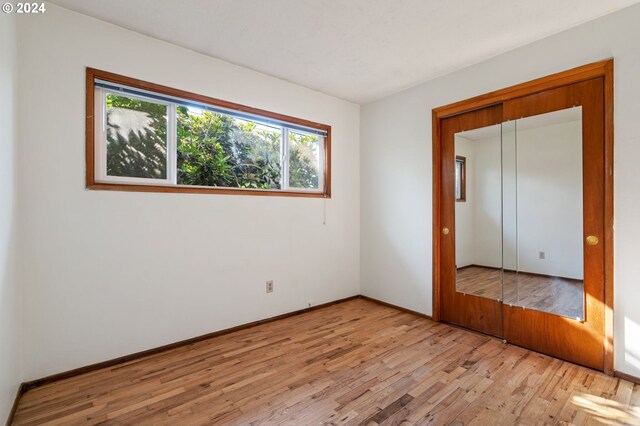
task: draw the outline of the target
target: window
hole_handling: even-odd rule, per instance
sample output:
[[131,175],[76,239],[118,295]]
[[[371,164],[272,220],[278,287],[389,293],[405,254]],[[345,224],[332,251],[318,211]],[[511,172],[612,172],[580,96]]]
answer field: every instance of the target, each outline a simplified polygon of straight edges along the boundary
[[92,69],[87,69],[87,187],[95,189],[171,192],[210,192],[217,193],[330,197],[330,126],[324,125],[193,94]]
[[457,202],[462,202],[466,201],[466,158],[461,156],[456,156],[455,165],[455,198]]

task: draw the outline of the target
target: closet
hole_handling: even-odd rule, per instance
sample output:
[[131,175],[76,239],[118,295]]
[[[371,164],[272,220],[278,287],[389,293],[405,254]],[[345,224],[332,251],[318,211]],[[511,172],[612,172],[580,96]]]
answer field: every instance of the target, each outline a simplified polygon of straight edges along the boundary
[[612,252],[612,158],[611,61],[604,61],[434,110],[434,316],[439,319],[498,337],[515,344],[600,370],[612,370]]

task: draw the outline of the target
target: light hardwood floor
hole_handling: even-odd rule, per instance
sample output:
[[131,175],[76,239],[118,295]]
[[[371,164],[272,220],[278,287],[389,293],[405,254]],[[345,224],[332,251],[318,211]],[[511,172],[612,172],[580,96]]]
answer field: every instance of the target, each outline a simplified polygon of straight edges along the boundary
[[363,300],[357,299],[230,334],[29,390],[19,403],[15,425],[116,424],[156,425],[263,424],[309,425],[331,424],[367,425],[430,424],[484,425],[515,424],[640,424],[640,386],[601,373],[507,344],[492,338]]
[[460,292],[503,301],[511,305],[520,306],[564,316],[571,318],[584,319],[584,286],[582,281],[557,277],[543,276],[521,272],[503,271],[499,269],[479,266],[468,266],[457,270],[456,290]]

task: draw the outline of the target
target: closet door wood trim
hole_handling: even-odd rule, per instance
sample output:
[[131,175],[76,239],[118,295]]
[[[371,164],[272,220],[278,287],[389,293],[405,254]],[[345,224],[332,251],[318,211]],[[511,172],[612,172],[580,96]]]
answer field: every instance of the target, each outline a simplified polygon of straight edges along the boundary
[[[474,97],[436,108],[433,111],[434,115],[440,119],[492,105],[501,103],[506,101],[555,88],[603,76],[613,72],[613,58],[592,63],[509,87]],[[614,83],[611,79],[610,84]]]
[[613,191],[613,145],[614,141],[613,114],[613,58],[582,66],[454,103],[436,108],[432,112],[433,185],[432,189],[433,201],[433,215],[432,238],[433,257],[432,261],[433,305],[432,316],[434,320],[441,320],[441,297],[440,280],[441,244],[440,232],[442,225],[441,221],[442,175],[441,162],[442,152],[441,135],[442,119],[489,106],[500,104],[506,101],[579,82],[602,77],[604,82],[604,141],[605,145],[604,160],[605,171],[604,192],[604,239],[603,243],[604,261],[605,314],[604,371],[609,374],[613,374],[613,302],[614,298],[613,263],[614,238],[613,231],[614,206]]

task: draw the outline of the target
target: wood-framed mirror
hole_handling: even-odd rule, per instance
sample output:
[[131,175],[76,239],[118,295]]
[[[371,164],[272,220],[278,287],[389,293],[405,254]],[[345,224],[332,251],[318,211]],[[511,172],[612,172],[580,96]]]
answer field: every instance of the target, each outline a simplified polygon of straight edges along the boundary
[[[433,248],[434,318],[453,323],[496,336],[518,345],[613,374],[613,60],[609,59],[435,109],[433,113],[433,153],[434,181]],[[458,158],[464,158],[464,183],[460,164]],[[463,189],[465,194],[464,201],[459,198]]]

